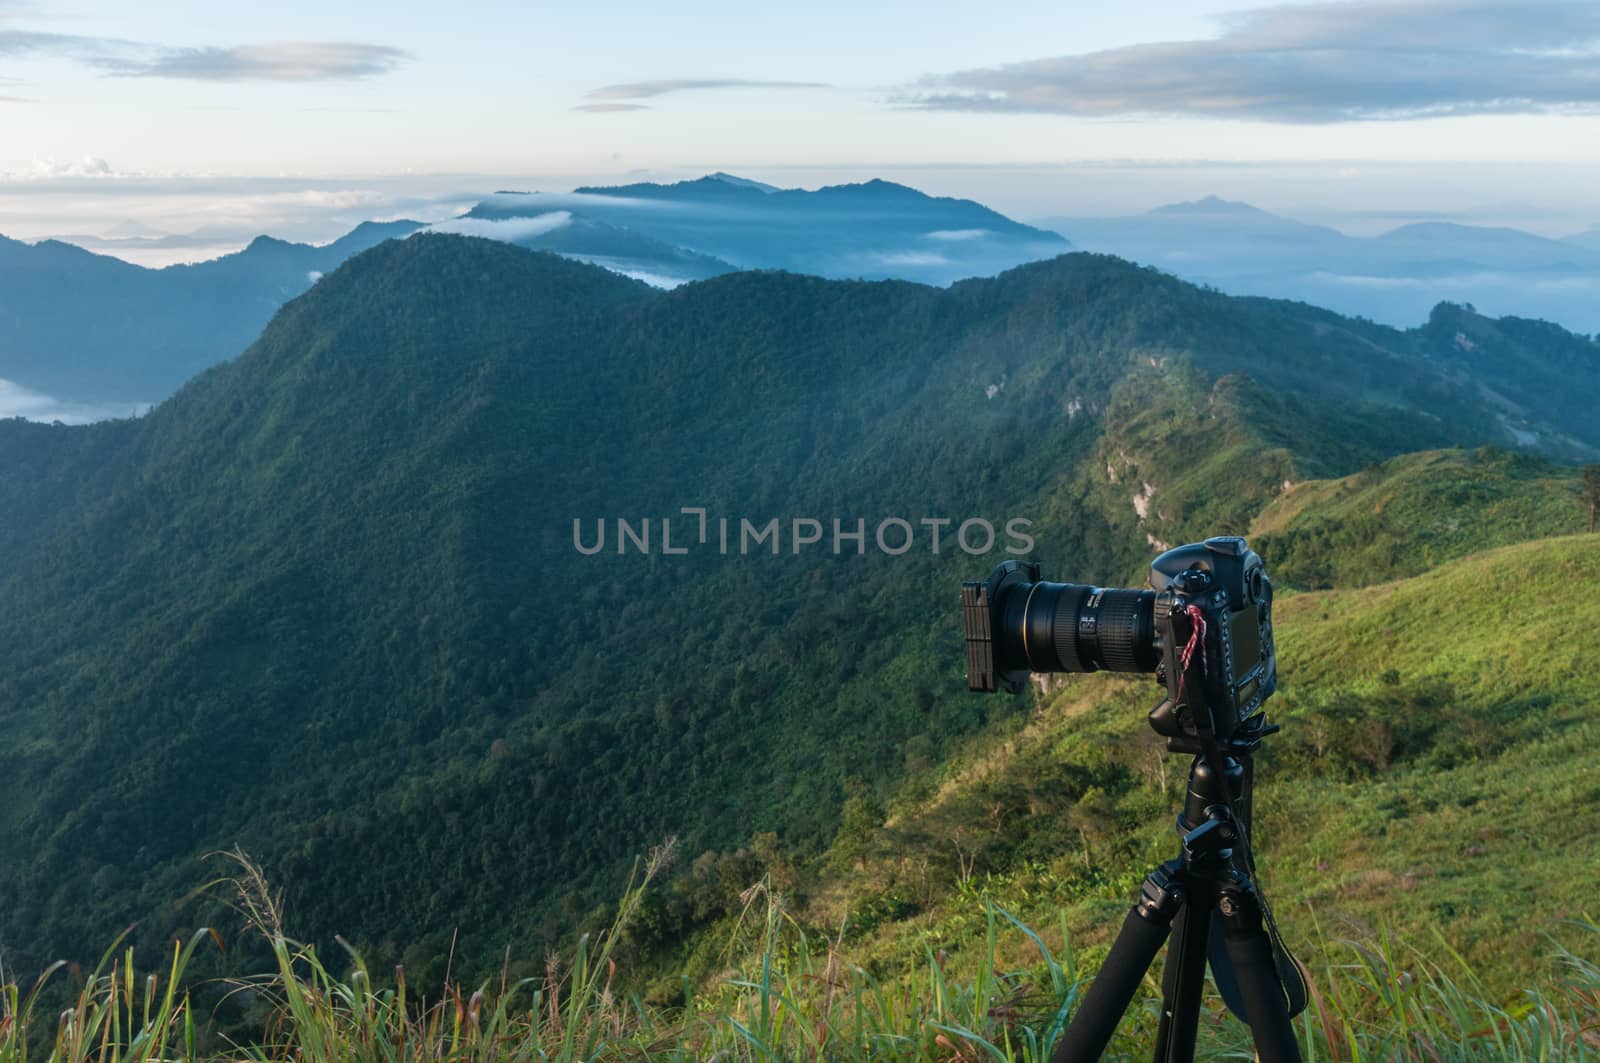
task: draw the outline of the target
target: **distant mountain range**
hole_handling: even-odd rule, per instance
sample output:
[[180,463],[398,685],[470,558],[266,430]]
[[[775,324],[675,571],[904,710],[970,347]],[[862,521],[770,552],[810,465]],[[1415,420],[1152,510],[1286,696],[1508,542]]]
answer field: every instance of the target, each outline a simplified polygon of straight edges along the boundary
[[1587,249],[1600,251],[1600,226],[1594,226],[1588,229],[1565,238],[1564,242]]
[[[1435,222],[1407,225],[1375,237],[1354,237],[1211,196],[1124,218],[1050,218],[1059,233],[1024,225],[970,200],[929,196],[906,186],[879,180],[807,190],[784,189],[719,172],[693,181],[578,188],[567,194],[496,192],[459,217],[427,227],[437,231],[486,237],[573,258],[666,288],[743,269],[779,269],[831,278],[897,279],[942,285],[1059,254],[1075,246],[1113,254],[1233,293],[1289,298],[1403,328],[1425,321],[1441,301],[1600,333],[1600,227],[1559,241],[1516,230]],[[417,221],[366,224],[320,248],[261,237],[241,251],[198,264],[148,269],[58,241],[26,244],[0,237],[0,414],[75,407],[85,417],[129,412],[164,398],[197,372],[243,351],[278,308],[357,252],[426,227]]]
[[807,190],[785,189],[721,173],[672,184],[643,183],[610,187],[582,187],[567,195],[497,193],[469,211],[466,232],[495,237],[497,227],[512,233],[531,220],[544,219],[551,229],[525,239],[512,234],[511,242],[557,252],[659,283],[675,283],[739,269],[781,269],[839,279],[900,279],[943,285],[967,277],[991,275],[1021,263],[1060,254],[1071,246],[1059,234],[1021,224],[971,200],[929,196],[905,185],[879,180]]
[[30,245],[0,236],[0,379],[65,402],[115,407],[158,402],[199,371],[233,356],[248,346],[278,309],[351,256],[390,238],[415,232],[421,222],[366,223],[325,247],[297,244],[262,236],[240,251],[198,264],[149,269],[53,239]]
[[[484,236],[589,262],[664,287],[743,269],[783,269],[834,278],[901,279],[942,285],[964,277],[987,275],[1070,249],[1067,241],[1055,233],[1023,225],[970,200],[929,196],[905,186],[879,180],[812,190],[782,189],[723,173],[680,183],[580,188],[566,195],[497,192],[462,217],[432,226],[439,231]],[[198,264],[148,269],[55,240],[29,245],[0,237],[0,381],[68,403],[131,407],[161,400],[200,370],[242,352],[278,308],[356,252],[423,227],[420,222],[368,223],[320,248],[261,237],[242,251]]]
[[1425,319],[1433,306],[1442,301],[1473,305],[1487,313],[1549,320],[1583,332],[1600,332],[1600,227],[1563,239],[1551,239],[1513,229],[1430,222],[1406,225],[1374,237],[1352,237],[1326,227],[1300,223],[1242,203],[1208,197],[1198,201],[1169,205],[1136,215],[1112,218],[1056,217],[1045,222],[1084,249],[1114,254],[1234,293],[1296,299],[1403,328]]

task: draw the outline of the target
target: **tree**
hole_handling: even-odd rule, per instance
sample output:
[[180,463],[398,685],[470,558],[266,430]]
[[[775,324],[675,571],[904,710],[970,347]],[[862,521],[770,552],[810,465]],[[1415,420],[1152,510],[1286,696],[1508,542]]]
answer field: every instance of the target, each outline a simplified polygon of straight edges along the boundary
[[864,869],[873,842],[882,823],[884,814],[883,809],[867,795],[859,794],[848,799],[841,808],[841,822],[830,853],[835,866],[843,867],[853,861]]
[[1592,534],[1596,529],[1597,510],[1600,510],[1600,464],[1593,464],[1583,467],[1582,478],[1585,498],[1589,510],[1588,531]]

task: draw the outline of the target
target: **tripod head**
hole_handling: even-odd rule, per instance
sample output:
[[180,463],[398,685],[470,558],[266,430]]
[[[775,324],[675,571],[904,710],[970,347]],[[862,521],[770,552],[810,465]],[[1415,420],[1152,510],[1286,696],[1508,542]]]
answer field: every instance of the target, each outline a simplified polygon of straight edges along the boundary
[[[1239,729],[1226,739],[1213,739],[1212,745],[1225,756],[1238,757],[1248,757],[1258,750],[1266,737],[1279,732],[1282,728],[1280,724],[1269,723],[1263,711],[1241,722]],[[1210,747],[1200,736],[1181,734],[1177,735],[1166,735],[1166,751],[1174,753],[1204,755]],[[1158,734],[1165,734],[1153,719],[1152,726]],[[1162,708],[1159,704],[1151,713],[1152,717]]]

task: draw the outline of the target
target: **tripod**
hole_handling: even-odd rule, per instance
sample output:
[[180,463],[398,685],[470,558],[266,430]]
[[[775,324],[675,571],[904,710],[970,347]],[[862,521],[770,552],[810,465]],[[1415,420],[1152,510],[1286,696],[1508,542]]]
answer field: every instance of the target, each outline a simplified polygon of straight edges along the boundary
[[1252,754],[1264,735],[1277,729],[1259,722],[1224,741],[1169,738],[1168,750],[1193,753],[1184,809],[1176,822],[1181,839],[1180,856],[1157,867],[1144,881],[1139,897],[1053,1055],[1053,1063],[1091,1063],[1099,1059],[1158,952],[1170,937],[1162,986],[1163,1003],[1154,1056],[1156,1063],[1179,1063],[1193,1059],[1209,944],[1214,977],[1231,1011],[1249,1025],[1259,1063],[1299,1063],[1301,1058],[1290,1017],[1304,1006],[1305,990],[1296,966],[1277,941],[1270,913],[1255,885],[1249,838],[1253,784]]

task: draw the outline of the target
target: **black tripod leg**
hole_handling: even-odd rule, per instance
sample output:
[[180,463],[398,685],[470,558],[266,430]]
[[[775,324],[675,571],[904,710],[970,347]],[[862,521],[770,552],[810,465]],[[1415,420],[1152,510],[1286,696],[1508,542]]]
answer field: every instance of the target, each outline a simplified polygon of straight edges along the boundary
[[1175,862],[1161,866],[1145,880],[1139,901],[1130,911],[1108,955],[1053,1054],[1051,1063],[1094,1063],[1099,1060],[1154,959],[1169,935],[1174,916],[1185,901],[1181,885],[1181,865]]
[[1211,912],[1208,904],[1191,898],[1174,919],[1163,982],[1163,1006],[1154,1055],[1155,1063],[1187,1063],[1194,1058],[1200,1009],[1203,995]]
[[1300,1063],[1301,1057],[1276,963],[1270,935],[1265,929],[1259,899],[1247,885],[1237,884],[1224,888],[1217,904],[1225,927],[1224,941],[1237,978],[1259,1063]]

